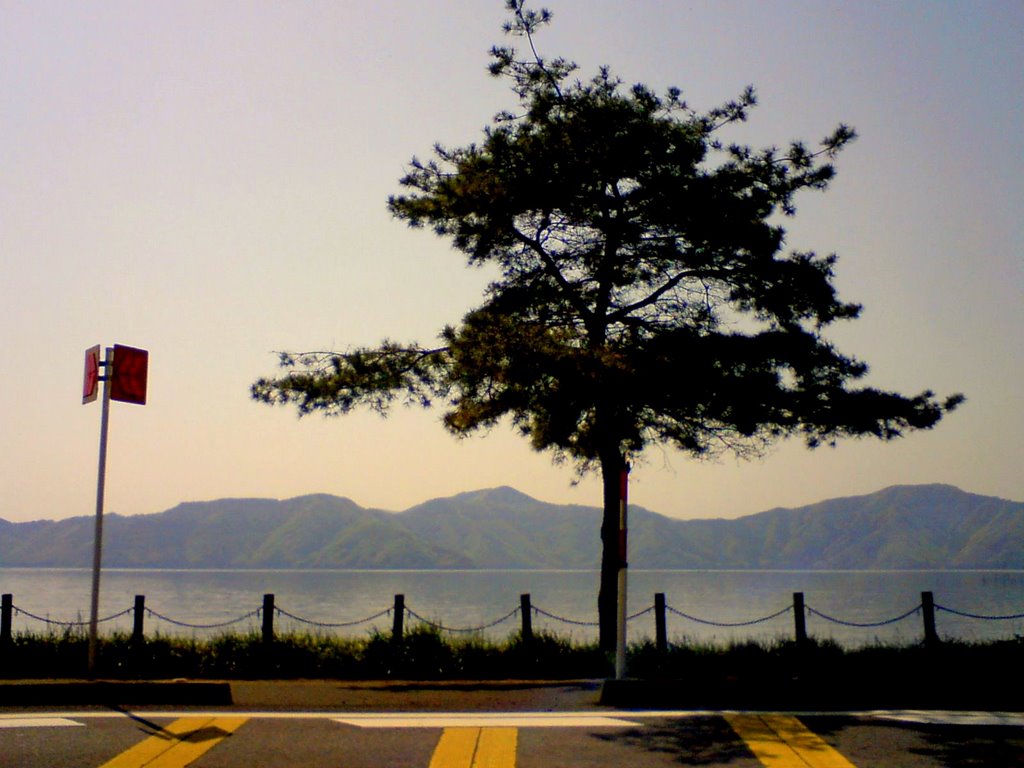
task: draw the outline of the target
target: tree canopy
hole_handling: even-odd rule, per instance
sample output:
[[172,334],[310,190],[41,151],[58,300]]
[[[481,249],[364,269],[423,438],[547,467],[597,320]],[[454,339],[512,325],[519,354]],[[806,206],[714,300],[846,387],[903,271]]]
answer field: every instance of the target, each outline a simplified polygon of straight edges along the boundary
[[492,48],[490,73],[509,80],[517,99],[516,109],[496,115],[479,142],[458,148],[437,145],[428,161],[413,158],[388,209],[413,227],[429,227],[464,253],[470,265],[494,265],[499,271],[480,304],[441,332],[438,345],[386,341],[341,352],[281,355],[284,375],[255,382],[252,395],[262,402],[295,405],[300,413],[342,414],[361,406],[384,412],[396,401],[444,408],[444,426],[459,436],[508,419],[535,447],[572,461],[581,472],[599,470],[605,482],[601,610],[602,642],[608,643],[614,551],[618,477],[624,465],[652,444],[670,445],[697,457],[717,453],[755,454],[781,438],[799,435],[812,447],[846,437],[870,436],[886,440],[936,424],[962,397],[937,398],[930,390],[911,396],[857,385],[867,372],[865,363],[839,352],[824,333],[831,323],[857,318],[861,306],[840,300],[834,284],[836,256],[786,250],[784,221],[795,213],[797,192],[828,189],[838,152],[856,137],[852,128],[841,124],[814,148],[797,140],[784,149],[727,143],[728,127],[746,120],[757,102],[753,87],[721,106],[702,112],[693,109],[675,87],[660,95],[645,85],[628,86],[604,67],[590,80],[578,80],[574,63],[538,56],[533,37],[551,14],[527,9],[523,0],[509,0],[506,32],[527,42],[527,56],[511,45]]

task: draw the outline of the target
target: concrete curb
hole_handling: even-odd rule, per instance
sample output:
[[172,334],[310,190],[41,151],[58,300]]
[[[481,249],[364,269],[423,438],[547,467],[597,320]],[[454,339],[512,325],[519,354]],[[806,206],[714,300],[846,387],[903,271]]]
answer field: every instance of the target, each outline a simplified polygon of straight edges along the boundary
[[141,681],[60,681],[20,682],[0,682],[0,706],[16,707],[62,705],[215,705],[220,706],[233,704],[230,684],[224,682],[167,681],[163,682]]

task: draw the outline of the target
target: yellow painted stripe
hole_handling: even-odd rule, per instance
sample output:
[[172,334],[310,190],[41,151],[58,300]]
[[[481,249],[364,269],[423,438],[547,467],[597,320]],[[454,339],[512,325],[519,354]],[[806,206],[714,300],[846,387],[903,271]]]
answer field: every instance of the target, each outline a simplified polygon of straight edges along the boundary
[[768,768],[856,768],[853,764],[818,736],[809,730],[796,717],[776,715],[727,715],[726,720],[747,745],[761,763]]
[[428,768],[514,768],[517,742],[517,729],[510,727],[479,728],[475,727],[453,727],[444,729]]
[[482,728],[472,768],[514,768],[515,764],[517,741],[517,729],[512,727],[495,727],[491,728]]
[[444,729],[428,768],[472,768],[472,762],[481,728],[473,727],[455,727]]
[[157,733],[118,755],[100,768],[183,768],[214,747],[239,728],[249,718],[241,717],[225,717],[215,718],[206,717],[202,718],[182,718],[163,728]]
[[101,768],[132,768],[146,765],[163,753],[172,748],[184,735],[199,729],[211,722],[212,718],[183,718],[173,722],[154,735],[137,744],[104,764]]

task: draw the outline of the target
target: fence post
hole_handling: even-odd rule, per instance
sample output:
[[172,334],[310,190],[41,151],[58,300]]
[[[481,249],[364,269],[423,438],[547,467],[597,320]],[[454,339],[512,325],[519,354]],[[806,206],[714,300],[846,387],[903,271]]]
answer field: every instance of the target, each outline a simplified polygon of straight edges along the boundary
[[921,593],[922,604],[921,602],[924,630],[924,644],[929,647],[934,647],[938,645],[940,641],[936,629],[934,595],[932,591],[925,591]]
[[275,597],[273,593],[264,594],[262,612],[262,639],[264,644],[269,645],[273,643],[274,639],[274,629]]
[[132,643],[136,645],[142,645],[144,638],[145,595],[136,595],[134,599],[133,618],[133,626]]
[[521,637],[524,644],[533,641],[531,596],[528,592],[520,595],[521,631]]
[[9,593],[4,593],[0,599],[0,647],[9,646],[12,642],[13,595]]
[[656,648],[659,653],[665,653],[667,649],[666,610],[666,602],[664,593],[656,593],[654,597],[656,640]]
[[392,639],[393,642],[401,641],[403,636],[403,628],[405,611],[404,594],[396,594],[394,597],[393,622]]
[[807,642],[806,619],[804,597],[803,592],[795,592],[793,595],[793,604],[795,628],[795,637],[797,644],[804,644]]

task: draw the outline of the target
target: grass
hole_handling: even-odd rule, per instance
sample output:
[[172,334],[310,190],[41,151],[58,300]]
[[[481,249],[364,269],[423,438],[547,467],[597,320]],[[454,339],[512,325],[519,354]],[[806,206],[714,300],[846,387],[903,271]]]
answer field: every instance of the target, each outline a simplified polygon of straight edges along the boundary
[[[386,633],[374,633],[362,638],[347,638],[325,633],[301,632],[282,634],[266,645],[258,631],[220,635],[209,638],[154,636],[135,644],[128,632],[118,632],[98,639],[95,676],[110,679],[276,679],[299,678],[357,679],[573,679],[605,676],[609,662],[594,644],[577,643],[548,634],[539,634],[525,644],[517,634],[500,643],[475,636],[453,639],[426,625],[411,628],[396,642]],[[0,678],[37,679],[76,678],[84,676],[88,650],[88,636],[82,629],[70,628],[59,631],[17,633],[6,647],[0,647]]]
[[[313,678],[358,680],[519,679],[549,680],[611,677],[614,661],[594,644],[539,633],[526,643],[517,633],[500,642],[478,636],[452,637],[426,625],[414,626],[395,642],[386,632],[351,638],[310,632],[282,634],[266,645],[257,631],[207,637],[153,636],[136,645],[128,632],[101,637],[97,649],[96,677],[111,679],[264,679]],[[726,645],[674,642],[661,652],[647,639],[629,646],[627,667],[630,677],[654,680],[685,680],[696,686],[719,687],[735,684],[776,688],[797,681],[829,680],[847,686],[900,684],[955,677],[1019,686],[1024,662],[1024,636],[1009,640],[978,643],[947,641],[935,647],[883,645],[847,649],[831,641],[811,641],[800,645],[790,640],[732,643]],[[24,679],[83,678],[89,642],[83,629],[68,629],[43,633],[18,633],[0,651],[0,677]]]

